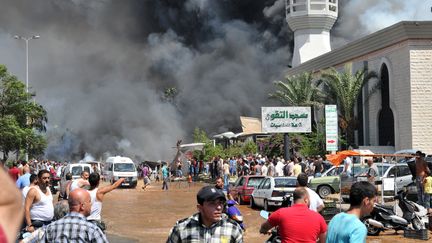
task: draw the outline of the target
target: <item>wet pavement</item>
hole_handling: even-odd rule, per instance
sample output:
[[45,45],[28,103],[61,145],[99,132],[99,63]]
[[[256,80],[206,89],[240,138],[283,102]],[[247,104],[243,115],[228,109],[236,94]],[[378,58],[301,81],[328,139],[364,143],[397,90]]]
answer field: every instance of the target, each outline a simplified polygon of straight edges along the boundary
[[[196,212],[196,192],[205,184],[199,183],[195,183],[189,186],[187,182],[174,182],[170,183],[168,191],[161,191],[162,184],[153,182],[146,190],[141,189],[142,181],[140,181],[136,189],[121,188],[113,191],[105,196],[103,207],[102,217],[107,226],[107,232],[110,242],[165,242],[171,228],[178,220],[188,217]],[[259,215],[259,210],[253,210],[244,204],[238,207],[243,215],[247,229],[244,235],[244,242],[260,243],[264,242],[269,236],[259,235],[259,227],[264,220]],[[368,237],[368,242],[373,243],[415,242],[427,242],[425,241],[408,239],[403,237],[403,232],[400,230],[398,235],[393,235],[394,231],[383,232],[379,237]]]

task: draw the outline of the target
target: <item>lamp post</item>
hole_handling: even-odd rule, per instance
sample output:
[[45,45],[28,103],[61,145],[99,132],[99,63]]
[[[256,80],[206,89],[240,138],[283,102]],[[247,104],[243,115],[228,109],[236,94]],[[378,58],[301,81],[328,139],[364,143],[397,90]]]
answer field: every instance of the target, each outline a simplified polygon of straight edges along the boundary
[[34,35],[30,37],[25,37],[17,35],[15,35],[14,38],[20,40],[24,40],[26,44],[26,90],[27,94],[29,90],[29,86],[28,82],[29,80],[28,69],[29,65],[28,62],[29,58],[28,57],[28,44],[29,40],[35,39],[39,39],[41,37],[38,35]]
[[[26,44],[26,93],[30,92],[29,91],[29,77],[28,70],[29,64],[28,59],[29,61],[28,48],[28,42],[33,39],[38,39],[41,37],[38,35],[34,35],[30,37],[25,37],[17,35],[15,35],[14,38],[20,40],[24,40]],[[28,161],[28,154],[26,150],[25,156],[25,160]]]

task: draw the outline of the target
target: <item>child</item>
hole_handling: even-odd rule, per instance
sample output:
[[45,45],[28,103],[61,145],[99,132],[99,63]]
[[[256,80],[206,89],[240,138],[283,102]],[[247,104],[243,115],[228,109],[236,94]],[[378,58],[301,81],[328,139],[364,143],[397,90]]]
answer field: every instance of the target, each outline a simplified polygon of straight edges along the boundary
[[431,205],[432,203],[432,177],[430,172],[428,176],[424,178],[423,185],[424,183],[424,190],[425,196],[424,198],[425,202],[425,206],[428,211],[428,213],[432,213]]

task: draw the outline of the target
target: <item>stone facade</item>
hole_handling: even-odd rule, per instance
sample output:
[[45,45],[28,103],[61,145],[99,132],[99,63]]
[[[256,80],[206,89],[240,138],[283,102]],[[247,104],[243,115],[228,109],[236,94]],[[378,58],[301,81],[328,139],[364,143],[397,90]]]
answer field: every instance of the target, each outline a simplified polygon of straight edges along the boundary
[[[366,66],[370,70],[374,71],[380,76],[384,65],[388,68],[389,83],[389,105],[392,111],[394,119],[394,127],[395,151],[405,149],[418,149],[432,155],[432,22],[402,22],[370,35],[331,52],[327,53],[288,71],[287,75],[294,75],[306,71],[324,69],[328,67],[334,67],[338,70],[342,70],[345,64],[351,63],[354,72]],[[368,146],[379,146],[379,116],[382,104],[381,89],[369,97],[368,93],[374,86],[373,82],[364,87],[362,107],[355,108],[363,112],[363,141],[357,141],[361,144]]]
[[409,66],[410,70],[411,90],[411,100],[412,126],[412,144],[413,148],[417,148],[425,151],[430,154],[432,154],[432,43],[430,42],[423,46],[410,46],[410,61]]

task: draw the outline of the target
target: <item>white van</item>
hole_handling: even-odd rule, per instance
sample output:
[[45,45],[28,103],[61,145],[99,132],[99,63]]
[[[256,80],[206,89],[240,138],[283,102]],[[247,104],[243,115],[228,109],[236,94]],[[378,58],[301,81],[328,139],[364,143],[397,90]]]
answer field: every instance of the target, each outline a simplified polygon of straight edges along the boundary
[[72,174],[72,179],[74,180],[80,178],[83,171],[87,171],[89,174],[93,172],[93,170],[90,164],[86,163],[72,163],[74,164],[69,164],[66,166],[61,174],[62,181],[63,180],[65,180],[67,172]]
[[110,182],[113,183],[121,178],[125,178],[125,180],[122,184],[122,186],[129,186],[134,188],[137,184],[137,171],[136,167],[134,163],[130,158],[126,157],[117,156],[115,157],[109,157],[106,161],[104,167],[104,171],[105,179]]

